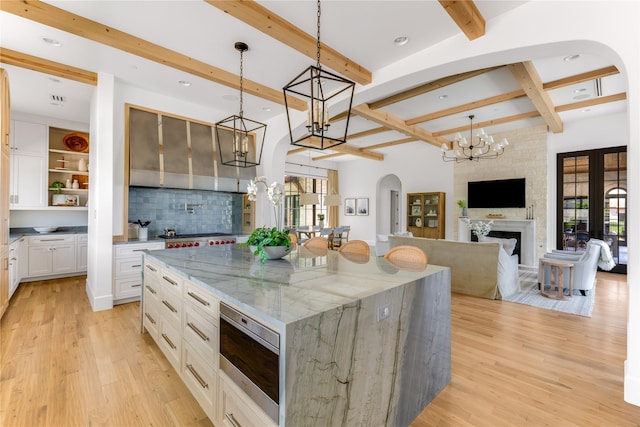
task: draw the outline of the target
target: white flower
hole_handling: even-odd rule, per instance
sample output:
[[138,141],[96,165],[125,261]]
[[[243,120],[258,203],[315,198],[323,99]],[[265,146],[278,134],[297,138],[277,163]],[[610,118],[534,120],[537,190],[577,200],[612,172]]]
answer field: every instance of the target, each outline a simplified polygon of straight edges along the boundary
[[472,224],[469,218],[463,218],[468,228],[477,236],[486,236],[490,232],[492,224],[493,224],[493,220],[488,221],[490,222],[485,223],[481,221],[478,221]]
[[249,185],[247,187],[249,200],[253,201],[257,200],[258,184],[261,183],[265,186],[268,196],[270,202],[273,207],[277,225],[277,228],[280,229],[281,217],[281,213],[278,207],[284,198],[285,194],[284,185],[278,183],[274,181],[270,186],[267,186],[267,179],[263,175],[250,181]]

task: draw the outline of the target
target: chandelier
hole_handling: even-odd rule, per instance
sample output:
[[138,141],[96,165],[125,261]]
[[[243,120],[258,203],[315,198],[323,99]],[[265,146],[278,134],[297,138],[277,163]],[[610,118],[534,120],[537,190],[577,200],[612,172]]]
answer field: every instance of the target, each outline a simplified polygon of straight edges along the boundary
[[488,135],[481,127],[474,138],[473,133],[473,121],[474,115],[469,115],[470,122],[469,141],[458,132],[452,143],[452,149],[444,142],[441,147],[443,161],[454,161],[458,162],[467,161],[478,161],[481,159],[494,159],[503,154],[504,148],[510,144],[504,137],[499,143],[495,142],[492,136]]
[[[355,83],[337,75],[326,71],[321,68],[320,57],[320,19],[321,15],[320,0],[317,0],[317,62],[315,66],[310,66],[298,75],[288,84],[283,88],[291,141],[292,145],[322,150],[342,144],[346,142],[349,121],[353,98]],[[329,104],[334,98],[344,93],[349,94],[349,105],[346,113],[346,121],[344,127],[331,124],[329,117]],[[307,101],[307,111],[306,126],[300,130],[292,128],[292,116],[296,114],[289,106],[287,102],[288,96],[301,97]]]
[[243,110],[243,53],[248,50],[248,45],[243,42],[236,42],[234,48],[240,52],[240,99],[239,114],[231,116],[215,124],[215,130],[220,156],[221,163],[225,165],[247,168],[256,166],[260,164],[265,135],[267,125],[244,117]]

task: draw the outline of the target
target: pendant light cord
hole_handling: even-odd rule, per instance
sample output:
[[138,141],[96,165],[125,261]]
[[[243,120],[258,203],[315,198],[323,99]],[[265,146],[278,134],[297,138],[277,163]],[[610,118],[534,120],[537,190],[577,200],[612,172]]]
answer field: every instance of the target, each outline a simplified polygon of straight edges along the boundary
[[317,3],[317,68],[321,68],[320,57],[320,51],[321,47],[320,40],[320,29],[321,9],[320,0],[318,0]]
[[243,54],[244,50],[241,49],[240,52],[240,104],[239,117],[242,118],[243,116]]

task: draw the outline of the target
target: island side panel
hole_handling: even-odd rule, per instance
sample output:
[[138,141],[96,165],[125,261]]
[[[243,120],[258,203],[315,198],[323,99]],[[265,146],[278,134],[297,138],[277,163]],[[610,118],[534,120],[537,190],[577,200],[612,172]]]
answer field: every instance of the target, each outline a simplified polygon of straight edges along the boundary
[[[284,419],[283,426],[351,426],[355,425],[396,426],[407,426],[449,382],[451,373],[450,332],[450,269],[443,269],[426,277],[288,325],[286,329]],[[382,312],[388,307],[388,314]]]

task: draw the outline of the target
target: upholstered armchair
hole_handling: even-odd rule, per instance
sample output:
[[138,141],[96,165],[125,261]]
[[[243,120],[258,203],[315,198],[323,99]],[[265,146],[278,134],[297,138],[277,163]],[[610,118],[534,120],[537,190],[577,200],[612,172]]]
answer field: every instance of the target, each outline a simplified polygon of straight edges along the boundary
[[[561,260],[574,263],[574,281],[573,288],[579,290],[583,296],[586,296],[588,291],[593,288],[599,263],[603,257],[600,251],[605,251],[606,244],[602,241],[597,239],[592,239],[587,242],[585,251],[577,253],[572,251],[566,251],[556,250],[546,253],[539,263],[538,280],[539,285],[543,266],[542,259]],[[545,283],[548,287],[551,276],[550,265],[544,265],[545,271],[544,270]],[[565,268],[563,272],[565,280],[564,286],[568,286],[569,272],[569,268]]]

